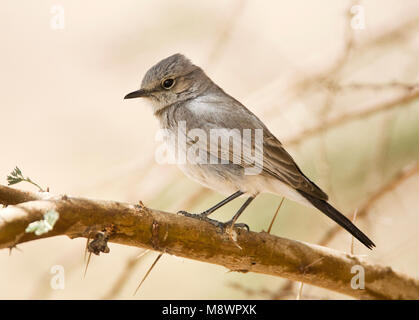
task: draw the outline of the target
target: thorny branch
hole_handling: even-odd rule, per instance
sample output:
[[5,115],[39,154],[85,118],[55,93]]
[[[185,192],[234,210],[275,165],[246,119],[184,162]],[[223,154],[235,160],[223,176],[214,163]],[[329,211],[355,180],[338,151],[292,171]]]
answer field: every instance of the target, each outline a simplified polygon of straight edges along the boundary
[[[368,263],[355,256],[323,247],[261,233],[250,232],[236,229],[240,250],[230,237],[212,225],[200,220],[138,206],[112,201],[105,201],[63,196],[49,196],[26,193],[0,185],[0,195],[1,203],[9,206],[0,210],[0,248],[7,248],[16,244],[54,236],[66,235],[71,238],[88,237],[93,231],[114,230],[109,236],[111,242],[144,248],[223,266],[233,271],[244,272],[253,272],[283,277],[333,290],[356,298],[367,299],[419,299],[419,281],[385,267]],[[29,223],[39,219],[49,210],[59,211],[60,217],[53,230],[39,236],[32,233],[25,233],[25,229]],[[353,276],[350,269],[355,265],[362,265],[365,271],[365,290],[355,290],[351,288],[351,280]],[[38,200],[20,203],[20,199],[26,198]]]

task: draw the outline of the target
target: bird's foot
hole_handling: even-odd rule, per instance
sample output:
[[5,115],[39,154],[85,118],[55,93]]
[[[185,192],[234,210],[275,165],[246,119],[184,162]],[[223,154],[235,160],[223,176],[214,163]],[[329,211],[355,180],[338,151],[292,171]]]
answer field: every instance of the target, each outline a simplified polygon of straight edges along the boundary
[[231,220],[226,222],[222,222],[212,219],[205,217],[199,219],[206,221],[220,229],[223,233],[231,234],[234,229],[234,228],[245,229],[250,232],[250,229],[248,225],[244,223],[235,223],[233,224]]
[[241,251],[242,247],[238,244],[238,234],[235,229],[235,228],[246,229],[247,231],[251,231],[248,225],[243,223],[234,223],[234,220],[230,220],[224,223],[220,223],[222,232],[226,234]]
[[206,212],[200,214],[196,214],[190,213],[186,211],[181,210],[176,213],[184,216],[193,218],[201,220],[213,220],[206,217],[208,216],[204,213]]
[[234,228],[247,229],[247,231],[251,231],[248,225],[243,223],[235,223],[233,226],[233,221],[231,220],[226,222],[222,222],[212,219],[208,218],[208,214],[204,211],[203,213],[198,214],[194,214],[184,211],[178,211],[177,213],[182,215],[185,216],[197,219],[208,222],[224,231],[232,230]]
[[248,225],[244,223],[234,223],[234,225],[232,220],[225,222],[218,222],[217,220],[217,226],[221,228],[222,230],[226,231],[234,229],[234,228],[245,229],[248,231],[250,231],[250,229]]
[[208,218],[208,216],[207,212],[205,212],[198,214],[189,213],[189,212],[181,210],[176,213],[184,216],[189,217],[203,221],[206,221],[210,223],[216,225],[214,224],[221,223],[216,220]]

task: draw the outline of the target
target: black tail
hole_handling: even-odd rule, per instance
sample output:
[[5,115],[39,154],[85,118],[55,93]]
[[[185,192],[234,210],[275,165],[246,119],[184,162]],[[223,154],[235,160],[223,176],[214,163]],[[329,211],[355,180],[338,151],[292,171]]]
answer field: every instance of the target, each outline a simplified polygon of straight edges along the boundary
[[314,206],[319,210],[325,214],[330,218],[336,222],[356,238],[368,248],[371,249],[376,245],[361,231],[347,218],[328,203],[324,200],[319,199],[301,190],[296,190]]

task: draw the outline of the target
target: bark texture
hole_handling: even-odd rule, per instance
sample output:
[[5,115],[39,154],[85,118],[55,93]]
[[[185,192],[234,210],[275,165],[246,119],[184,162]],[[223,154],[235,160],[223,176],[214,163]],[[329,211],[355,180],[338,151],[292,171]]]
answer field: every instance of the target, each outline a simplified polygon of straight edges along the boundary
[[[419,281],[408,276],[394,271],[390,268],[372,264],[346,253],[315,245],[278,237],[262,232],[258,233],[235,229],[235,241],[220,229],[204,221],[134,205],[112,201],[105,201],[63,196],[53,196],[48,193],[34,193],[24,192],[0,185],[0,203],[8,206],[0,210],[0,248],[12,247],[18,244],[43,238],[65,235],[71,238],[87,237],[98,231],[113,230],[110,238],[111,242],[150,249],[178,256],[223,266],[231,270],[241,272],[254,272],[287,278],[295,281],[299,281],[339,292],[360,299],[419,299]],[[56,210],[60,216],[53,230],[37,237],[34,233],[24,233],[29,223],[43,218],[43,214],[50,210]],[[350,282],[356,274],[350,272],[355,265],[361,265],[365,273],[365,289],[353,289]]]

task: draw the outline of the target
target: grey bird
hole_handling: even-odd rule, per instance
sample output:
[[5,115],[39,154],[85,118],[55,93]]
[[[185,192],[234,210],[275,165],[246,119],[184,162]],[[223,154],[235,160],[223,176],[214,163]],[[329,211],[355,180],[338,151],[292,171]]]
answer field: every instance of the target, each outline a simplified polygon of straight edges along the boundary
[[[368,248],[372,249],[376,245],[345,216],[328,203],[328,196],[304,174],[280,142],[268,129],[261,120],[238,101],[226,93],[209,78],[200,67],[195,65],[183,55],[175,54],[162,60],[148,70],[143,79],[140,89],[126,95],[124,99],[145,98],[151,102],[152,110],[166,133],[165,142],[177,159],[180,169],[189,177],[205,186],[222,193],[231,194],[224,200],[198,215],[181,212],[186,215],[196,216],[204,220],[215,221],[207,217],[216,210],[237,197],[244,195],[247,199],[230,221],[221,225],[230,227],[244,224],[235,224],[236,220],[256,196],[261,193],[271,193],[280,195],[308,206],[313,206],[328,216],[350,233]],[[217,144],[214,149],[214,142],[209,138],[214,130],[227,130],[228,144]],[[231,137],[235,138],[238,134],[244,140],[242,146],[246,145],[238,155],[232,151]],[[256,135],[244,137],[244,129],[262,132],[262,145],[256,143]],[[192,161],[190,157],[181,162],[178,155],[192,148],[196,157]],[[189,133],[198,128],[200,133],[206,133],[208,137],[198,139]],[[261,152],[260,161],[253,161],[249,155],[253,153]],[[258,169],[256,174],[246,174],[249,168]],[[185,144],[178,143],[182,137]]]

